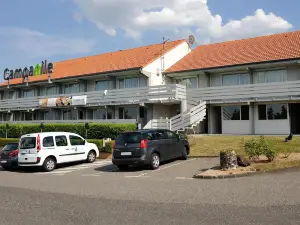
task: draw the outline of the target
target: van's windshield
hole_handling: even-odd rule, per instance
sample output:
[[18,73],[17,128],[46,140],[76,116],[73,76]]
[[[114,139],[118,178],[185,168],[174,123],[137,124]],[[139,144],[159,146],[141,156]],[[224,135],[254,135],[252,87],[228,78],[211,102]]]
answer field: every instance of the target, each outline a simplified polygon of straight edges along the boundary
[[128,132],[130,133],[125,133],[119,134],[116,140],[116,144],[118,145],[122,145],[126,143],[129,144],[136,144],[141,142],[142,136],[141,138],[141,133],[137,132]]
[[23,137],[20,142],[20,149],[31,149],[36,147],[36,137]]

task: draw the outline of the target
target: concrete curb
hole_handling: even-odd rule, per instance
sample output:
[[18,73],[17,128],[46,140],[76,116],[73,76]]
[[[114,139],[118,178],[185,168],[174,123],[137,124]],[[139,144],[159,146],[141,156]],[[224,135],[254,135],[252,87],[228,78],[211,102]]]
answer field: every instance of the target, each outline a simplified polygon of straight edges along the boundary
[[199,179],[225,179],[236,178],[245,177],[250,175],[257,174],[256,172],[250,173],[246,172],[248,173],[237,174],[221,175],[216,176],[208,175],[194,175],[194,177],[192,178]]
[[188,158],[197,158],[195,159],[200,158],[219,158],[219,156],[188,156]]

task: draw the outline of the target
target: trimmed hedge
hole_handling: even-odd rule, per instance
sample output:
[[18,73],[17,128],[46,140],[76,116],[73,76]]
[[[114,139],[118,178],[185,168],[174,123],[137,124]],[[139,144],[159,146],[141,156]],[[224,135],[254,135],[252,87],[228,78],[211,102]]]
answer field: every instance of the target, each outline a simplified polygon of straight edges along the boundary
[[[91,123],[88,130],[87,134],[88,139],[100,139],[107,138],[116,139],[117,135],[122,132],[129,131],[133,131],[137,128],[135,124],[101,124]],[[7,138],[20,138],[22,135],[30,133],[36,133],[40,132],[40,124],[9,124],[7,132]],[[81,136],[85,137],[85,124],[44,124],[43,132],[69,132],[76,133]],[[5,124],[0,124],[0,138],[6,138],[6,128]]]

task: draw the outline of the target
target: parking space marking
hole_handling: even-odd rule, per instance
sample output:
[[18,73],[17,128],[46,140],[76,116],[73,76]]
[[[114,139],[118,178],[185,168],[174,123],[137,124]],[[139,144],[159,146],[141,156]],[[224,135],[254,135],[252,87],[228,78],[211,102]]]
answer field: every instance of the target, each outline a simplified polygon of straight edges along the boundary
[[144,173],[139,175],[133,176],[124,176],[127,178],[135,178],[144,177],[148,177],[144,175],[147,175],[149,173]]
[[82,174],[82,176],[87,177],[99,177],[102,175],[98,174]]
[[178,177],[177,177],[174,179],[181,180],[194,180],[194,178]]
[[46,173],[44,172],[35,173],[33,174],[42,175],[61,175],[61,176],[71,172],[78,171],[86,169],[93,168],[101,166],[105,166],[111,164],[111,161],[105,160],[106,161],[102,160],[104,161],[98,161],[94,163],[88,164],[81,165],[83,164],[81,164],[64,168],[58,168],[55,170],[51,172]]

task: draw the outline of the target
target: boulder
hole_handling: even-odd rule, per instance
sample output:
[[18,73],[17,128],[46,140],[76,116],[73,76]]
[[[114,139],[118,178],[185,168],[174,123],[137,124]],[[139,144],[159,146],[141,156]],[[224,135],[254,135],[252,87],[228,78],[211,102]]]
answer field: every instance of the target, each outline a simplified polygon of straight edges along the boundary
[[250,161],[246,158],[242,156],[237,156],[237,162],[238,166],[245,167],[247,167],[251,165]]
[[226,152],[220,152],[220,164],[221,170],[227,170],[236,169],[237,167],[237,157],[235,151],[228,151]]

